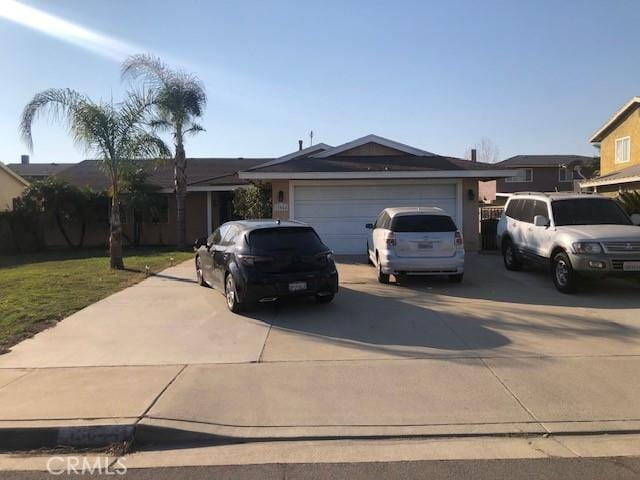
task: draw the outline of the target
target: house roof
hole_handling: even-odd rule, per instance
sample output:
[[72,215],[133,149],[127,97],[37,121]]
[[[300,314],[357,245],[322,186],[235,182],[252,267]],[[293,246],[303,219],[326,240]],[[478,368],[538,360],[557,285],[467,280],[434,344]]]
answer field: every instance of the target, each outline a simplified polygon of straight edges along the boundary
[[21,176],[15,172],[6,165],[1,162],[0,163],[0,170],[4,171],[10,176],[18,181],[27,187],[30,183]]
[[[511,176],[513,172],[496,170],[495,165],[439,155],[374,135],[368,135],[336,147],[323,146],[320,152],[301,151],[240,172],[238,176],[242,179],[274,179],[278,178],[301,179],[362,178],[426,178],[475,177],[494,178]],[[346,152],[369,144],[375,144],[386,148],[380,150],[385,154],[370,154],[354,155]]]
[[591,136],[590,141],[592,143],[597,143],[602,141],[603,139],[616,124],[621,120],[625,118],[640,105],[640,96],[635,96],[622,107],[604,124]]
[[582,164],[593,161],[593,157],[577,155],[570,155],[550,154],[548,155],[517,155],[504,160],[495,164],[495,165],[503,168],[524,167],[556,167],[564,165],[568,166]]
[[[267,158],[187,158],[187,169],[188,187],[195,184],[205,191],[207,186],[229,186],[247,183],[246,181],[239,179],[237,175],[238,170],[244,169],[272,160]],[[99,160],[84,160],[60,172],[56,177],[63,179],[78,187],[88,187],[95,190],[103,190],[109,188],[109,182],[107,177],[100,167]],[[143,160],[139,163],[149,174],[148,181],[162,189],[173,191],[174,185],[174,177],[173,160],[158,162],[150,160]]]
[[10,169],[19,175],[27,177],[47,177],[55,175],[75,164],[71,163],[31,163],[27,164],[17,163],[7,164]]
[[588,180],[580,183],[580,187],[584,188],[589,187],[594,187],[608,185],[621,184],[635,182],[640,182],[640,165],[634,165],[613,173]]

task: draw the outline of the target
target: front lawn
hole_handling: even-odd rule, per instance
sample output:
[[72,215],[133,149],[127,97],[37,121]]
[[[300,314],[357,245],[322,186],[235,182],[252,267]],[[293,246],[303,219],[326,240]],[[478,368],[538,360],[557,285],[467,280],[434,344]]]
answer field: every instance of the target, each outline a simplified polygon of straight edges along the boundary
[[102,249],[74,251],[63,251],[0,256],[0,352],[75,312],[119,290],[143,280],[146,276],[145,267],[149,267],[150,272],[157,272],[170,266],[172,262],[176,264],[193,257],[193,253],[154,248],[125,249],[125,265],[127,269],[123,271],[110,271],[108,255]]

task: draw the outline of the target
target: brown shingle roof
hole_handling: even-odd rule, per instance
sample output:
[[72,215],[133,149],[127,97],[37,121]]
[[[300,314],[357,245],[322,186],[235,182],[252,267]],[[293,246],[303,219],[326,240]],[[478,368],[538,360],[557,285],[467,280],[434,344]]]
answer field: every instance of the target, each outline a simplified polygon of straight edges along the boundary
[[55,175],[76,164],[70,163],[31,163],[27,164],[15,163],[7,165],[12,171],[24,177],[47,177]]
[[574,155],[550,154],[548,155],[517,155],[497,163],[495,166],[500,168],[521,167],[556,167],[562,165],[569,165],[584,164],[593,161],[594,157]]
[[[247,183],[239,179],[235,173],[241,170],[272,160],[268,158],[255,159],[235,158],[187,158],[187,175],[188,185],[198,184],[207,185],[207,181],[217,185],[226,185]],[[99,160],[84,160],[60,172],[57,177],[79,187],[86,187],[96,190],[106,190],[109,186],[108,179],[100,167]],[[159,161],[144,160],[139,163],[149,174],[149,182],[161,188],[173,188],[174,183],[173,160]]]
[[454,171],[494,169],[495,165],[456,158],[436,155],[421,156],[411,155],[392,155],[388,156],[334,156],[323,158],[305,157],[293,159],[285,162],[263,167],[255,167],[248,171],[255,172],[280,172],[284,173],[295,172],[355,172],[378,171],[435,171],[450,170]]

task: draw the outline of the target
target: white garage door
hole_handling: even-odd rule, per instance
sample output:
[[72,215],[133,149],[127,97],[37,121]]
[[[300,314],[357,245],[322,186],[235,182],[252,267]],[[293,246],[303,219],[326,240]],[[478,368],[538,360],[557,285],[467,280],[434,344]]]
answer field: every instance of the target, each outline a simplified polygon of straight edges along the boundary
[[456,184],[386,184],[313,186],[309,185],[294,186],[294,219],[311,224],[319,234],[326,245],[339,254],[365,254],[367,231],[364,224],[374,222],[379,213],[385,208],[407,206],[432,206],[442,208],[459,224],[456,214]]

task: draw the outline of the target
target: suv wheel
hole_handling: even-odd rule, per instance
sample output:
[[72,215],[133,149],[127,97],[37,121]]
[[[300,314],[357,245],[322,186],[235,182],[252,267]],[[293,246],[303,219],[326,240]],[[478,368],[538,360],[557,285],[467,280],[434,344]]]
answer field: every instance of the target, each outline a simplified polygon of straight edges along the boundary
[[576,291],[579,281],[578,275],[576,273],[573,269],[569,258],[567,254],[563,252],[560,252],[553,256],[552,265],[552,274],[554,283],[557,289],[558,290],[563,293],[572,293]]
[[388,284],[390,275],[389,274],[385,274],[383,273],[381,263],[378,256],[376,256],[377,270],[377,275],[379,283],[386,284]]
[[241,304],[239,303],[236,291],[235,282],[231,273],[229,273],[226,278],[225,283],[225,292],[226,302],[228,307],[231,312],[235,313],[239,313],[241,310]]
[[521,270],[522,266],[521,262],[517,255],[514,245],[512,241],[509,240],[505,242],[503,249],[503,256],[504,264],[507,270],[516,271]]

